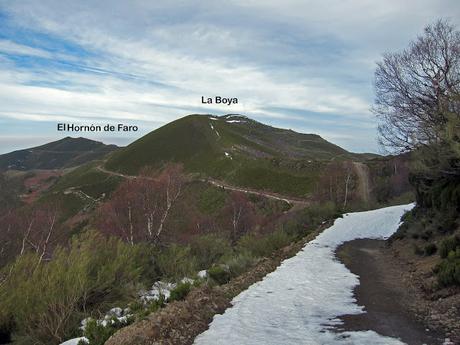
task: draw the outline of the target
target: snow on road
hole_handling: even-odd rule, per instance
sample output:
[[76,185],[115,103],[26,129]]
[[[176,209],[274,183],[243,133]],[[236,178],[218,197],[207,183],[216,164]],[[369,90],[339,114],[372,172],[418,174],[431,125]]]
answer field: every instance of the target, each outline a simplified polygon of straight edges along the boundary
[[371,211],[352,213],[336,220],[333,226],[327,229],[314,240],[310,242],[295,256],[286,260],[273,272],[232,300],[233,306],[222,315],[215,316],[210,328],[196,338],[195,345],[235,344],[246,345],[282,345],[351,344],[366,344],[383,345],[402,344],[401,340],[382,336],[372,331],[348,332],[338,333],[332,329],[341,324],[338,317],[345,314],[358,314],[364,312],[362,307],[357,305],[353,293],[354,287],[359,284],[359,279],[335,258],[335,250],[341,243],[360,238],[386,238],[395,232],[405,211],[410,210],[414,204],[378,209]]

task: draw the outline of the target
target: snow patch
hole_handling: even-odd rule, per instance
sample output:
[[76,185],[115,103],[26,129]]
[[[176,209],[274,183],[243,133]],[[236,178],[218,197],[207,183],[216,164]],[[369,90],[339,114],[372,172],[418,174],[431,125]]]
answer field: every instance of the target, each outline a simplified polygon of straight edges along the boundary
[[225,122],[230,123],[245,123],[248,121],[238,120],[228,120]]
[[397,230],[402,215],[415,205],[394,206],[366,212],[350,213],[336,220],[333,225],[304,247],[296,256],[286,260],[273,272],[234,298],[232,302],[233,307],[226,310],[224,314],[215,316],[208,330],[197,337],[195,341],[196,345],[231,344],[259,345],[298,344],[366,344],[398,345],[403,344],[399,339],[382,336],[373,331],[346,332],[338,333],[332,329],[343,322],[337,317],[347,314],[360,314],[364,312],[362,306],[357,305],[353,292],[354,287],[359,284],[358,276],[354,275],[341,263],[335,258],[335,250],[341,243],[360,238],[387,238]]
[[197,274],[198,278],[204,279],[205,278],[208,276],[207,270],[201,270],[203,271],[199,271]]
[[79,338],[74,338],[66,341],[60,344],[61,345],[78,345],[78,344],[81,340],[89,344],[89,340],[85,337],[77,337]]
[[176,284],[167,282],[158,281],[153,284],[151,289],[150,290],[141,292],[140,297],[143,302],[147,302],[151,300],[159,300],[160,296],[162,296],[166,299],[170,298],[170,293],[176,286]]
[[224,152],[226,157],[232,159],[232,157],[228,152]]
[[186,284],[187,283],[192,284],[194,283],[194,279],[193,279],[186,277],[182,279],[181,282],[182,283]]
[[212,130],[216,133],[219,138],[220,136],[220,134],[219,133],[210,122],[209,124]]

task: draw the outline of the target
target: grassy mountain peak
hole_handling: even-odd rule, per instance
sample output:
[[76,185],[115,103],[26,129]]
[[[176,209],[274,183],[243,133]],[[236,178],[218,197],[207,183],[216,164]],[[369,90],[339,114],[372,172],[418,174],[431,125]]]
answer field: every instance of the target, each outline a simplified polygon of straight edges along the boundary
[[202,115],[190,115],[172,122],[148,134],[112,155],[105,166],[109,169],[135,175],[144,166],[150,165],[159,166],[165,162],[172,161],[183,163],[187,170],[197,172],[204,172],[214,174],[220,170],[234,165],[236,161],[243,159],[247,160],[270,159],[282,158],[316,160],[328,160],[342,156],[346,156],[350,153],[314,134],[302,134],[289,130],[272,127],[261,123],[239,114],[229,114],[224,116]]

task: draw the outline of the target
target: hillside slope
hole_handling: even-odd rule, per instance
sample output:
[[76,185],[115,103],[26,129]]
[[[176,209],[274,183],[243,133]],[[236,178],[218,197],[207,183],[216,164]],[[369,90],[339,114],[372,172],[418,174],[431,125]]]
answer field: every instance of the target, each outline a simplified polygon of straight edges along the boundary
[[145,165],[159,165],[166,161],[172,161],[182,162],[190,171],[203,171],[216,169],[220,165],[224,165],[235,158],[265,158],[316,159],[330,159],[342,157],[350,157],[354,155],[314,134],[302,134],[289,130],[271,127],[250,119],[241,115],[227,115],[219,117],[206,115],[189,115],[166,125],[150,133],[113,155],[106,164],[106,168],[127,173],[137,173]]
[[15,151],[7,154],[0,155],[0,171],[11,170],[19,170],[23,171],[35,169],[59,169],[77,166],[93,160],[102,158],[109,153],[119,148],[114,145],[106,145],[100,142],[95,141],[83,138],[76,138],[66,137],[66,138],[39,146],[27,149]]
[[241,115],[227,115],[218,117],[209,115],[190,115],[170,123],[150,133],[110,156],[104,167],[109,170],[131,175],[138,174],[144,166],[160,167],[167,162],[175,162],[182,163],[187,171],[222,180],[235,185],[267,190],[299,196],[303,196],[310,193],[325,163],[334,160],[363,160],[369,156],[351,153],[325,140],[318,135],[297,133],[291,130],[276,128],[258,122]]

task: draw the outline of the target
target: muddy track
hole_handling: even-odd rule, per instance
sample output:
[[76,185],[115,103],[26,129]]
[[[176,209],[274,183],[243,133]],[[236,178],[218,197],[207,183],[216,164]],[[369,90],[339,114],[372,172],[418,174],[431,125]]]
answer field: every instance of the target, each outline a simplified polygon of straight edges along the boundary
[[369,202],[370,198],[370,186],[369,169],[367,165],[363,163],[357,162],[353,162],[354,169],[358,177],[358,190],[361,197],[364,202]]
[[359,304],[364,306],[366,313],[341,316],[344,324],[338,327],[342,331],[354,331],[373,330],[381,335],[398,338],[409,345],[427,344],[432,345],[443,344],[445,337],[442,333],[437,331],[420,321],[411,309],[411,305],[420,303],[413,292],[404,282],[403,277],[407,275],[407,271],[394,263],[388,252],[385,241],[379,240],[359,239],[344,244],[337,251],[337,255],[349,270],[360,277],[360,284],[355,287],[354,294]]

